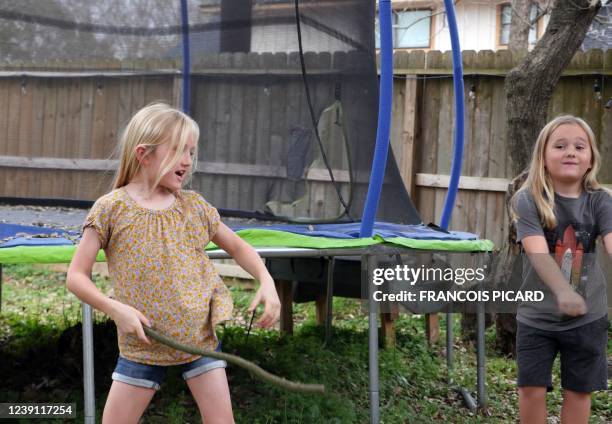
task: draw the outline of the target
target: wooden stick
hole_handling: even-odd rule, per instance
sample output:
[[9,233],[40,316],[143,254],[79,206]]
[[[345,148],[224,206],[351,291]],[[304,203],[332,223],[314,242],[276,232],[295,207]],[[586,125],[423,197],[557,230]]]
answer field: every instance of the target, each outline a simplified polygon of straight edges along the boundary
[[290,391],[308,394],[320,393],[324,393],[325,389],[325,385],[315,384],[305,384],[291,381],[267,372],[257,365],[236,355],[197,348],[192,346],[183,345],[177,342],[147,326],[143,326],[146,335],[163,344],[178,350],[195,355],[199,355],[227,361],[228,362],[241,367],[247,370],[253,375],[261,379]]

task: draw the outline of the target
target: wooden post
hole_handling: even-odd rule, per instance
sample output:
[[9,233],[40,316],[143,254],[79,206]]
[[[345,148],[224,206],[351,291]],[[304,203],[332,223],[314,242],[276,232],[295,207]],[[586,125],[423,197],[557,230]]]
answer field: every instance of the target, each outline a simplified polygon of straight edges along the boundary
[[381,313],[381,331],[382,341],[385,348],[391,348],[395,346],[396,339],[395,322],[399,315],[398,305],[395,303],[390,304],[391,312],[385,313]]
[[439,340],[440,333],[439,324],[439,318],[438,314],[426,314],[425,316],[426,336],[428,344],[431,345],[435,343]]
[[319,326],[325,324],[327,318],[326,313],[327,315],[327,294],[328,293],[324,292],[318,296],[315,302],[316,308],[316,321]]
[[275,283],[281,304],[280,323],[280,328],[281,334],[293,335],[292,307],[293,297],[293,282],[288,280],[276,280]]

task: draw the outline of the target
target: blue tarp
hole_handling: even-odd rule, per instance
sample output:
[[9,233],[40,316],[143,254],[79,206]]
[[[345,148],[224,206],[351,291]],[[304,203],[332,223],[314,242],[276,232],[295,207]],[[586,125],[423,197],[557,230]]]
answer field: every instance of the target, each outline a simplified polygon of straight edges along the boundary
[[[7,241],[0,241],[0,248],[19,246],[67,245],[75,244],[70,240],[62,235],[77,235],[78,233],[53,228],[0,223],[0,240],[11,238]],[[249,225],[231,226],[234,231],[246,229],[263,229],[281,231],[313,237],[323,237],[341,239],[359,239],[360,223],[354,223],[305,225],[282,224],[264,225]],[[383,222],[376,222],[374,228],[373,235],[377,235],[383,238],[402,237],[420,240],[478,240],[477,236],[470,233],[453,231],[448,233],[430,228],[424,225],[402,225]],[[15,237],[19,233],[30,235],[30,237],[25,236]],[[40,234],[44,237],[31,237]]]
[[[401,237],[425,240],[478,240],[477,236],[471,233],[454,231],[449,232],[445,232],[428,227],[424,225],[404,225],[396,224],[380,221],[376,221],[374,225],[373,236],[377,235],[383,238],[397,237]],[[324,237],[344,239],[354,239],[359,238],[360,228],[360,222],[353,223],[333,224],[302,225],[288,224],[259,225],[245,226],[231,226],[234,231],[253,228],[275,230],[316,237]]]
[[[0,248],[30,245],[30,246],[53,245],[71,245],[74,243],[69,239],[61,236],[63,235],[78,234],[61,229],[36,226],[29,226],[14,224],[0,223]],[[2,241],[8,238],[11,239],[7,241]],[[31,237],[33,236],[43,236],[41,237]],[[21,236],[16,237],[17,233]]]

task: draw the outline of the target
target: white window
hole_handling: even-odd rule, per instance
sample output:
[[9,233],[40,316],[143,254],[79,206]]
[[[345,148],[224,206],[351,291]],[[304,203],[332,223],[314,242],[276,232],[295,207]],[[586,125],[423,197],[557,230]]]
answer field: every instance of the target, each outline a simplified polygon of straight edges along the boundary
[[[431,10],[395,10],[392,12],[393,40],[393,44],[394,48],[430,48],[431,22]],[[380,48],[380,42],[379,21],[377,16],[376,21],[376,30],[375,34],[376,48]]]
[[[510,27],[512,15],[512,10],[510,4],[501,5],[500,18],[500,22],[499,45],[506,45],[509,43],[510,33]],[[537,24],[535,20],[539,12],[538,4],[532,4],[529,18],[531,22],[533,22],[530,29],[528,39],[529,44],[535,44],[538,38],[537,29]]]

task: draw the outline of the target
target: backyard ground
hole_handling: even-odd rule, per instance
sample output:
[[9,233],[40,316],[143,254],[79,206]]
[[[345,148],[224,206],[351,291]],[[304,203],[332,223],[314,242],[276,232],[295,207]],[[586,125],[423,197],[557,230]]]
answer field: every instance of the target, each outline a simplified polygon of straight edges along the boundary
[[[255,330],[246,342],[247,306],[253,293],[251,286],[237,281],[228,281],[235,301],[235,318],[218,331],[225,351],[237,353],[276,374],[298,381],[325,384],[328,392],[323,396],[293,394],[253,379],[242,369],[230,366],[228,372],[236,423],[368,423],[367,319],[356,300],[334,298],[334,336],[330,346],[323,346],[323,329],[315,325],[315,313],[313,304],[295,304],[296,331],[293,337],[281,337],[276,330]],[[82,421],[82,345],[80,329],[80,303],[64,287],[65,267],[48,265],[15,265],[3,267],[2,308],[0,314],[0,402],[75,402]],[[446,385],[447,375],[445,363],[444,331],[440,343],[428,349],[425,341],[423,317],[402,315],[397,323],[397,344],[395,348],[380,351],[381,407],[382,423],[517,423],[516,367],[514,360],[498,355],[492,347],[493,331],[487,333],[487,371],[488,409],[475,414],[464,407],[459,396]],[[179,374],[171,371],[166,382],[145,413],[143,423],[200,423],[195,405]],[[117,354],[114,323],[96,312],[94,332],[95,344],[96,408],[99,416],[104,404]],[[474,392],[476,385],[474,347],[461,343],[458,334],[455,343],[455,381]],[[593,396],[592,423],[612,422],[612,393],[604,392]],[[548,397],[551,424],[558,422],[561,398],[557,364],[554,377],[555,389]],[[109,290],[109,279],[99,274],[93,274],[97,285],[104,290]]]

